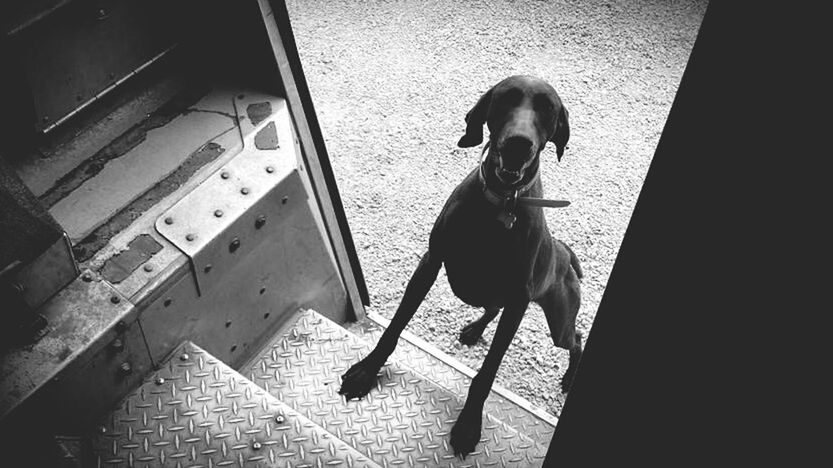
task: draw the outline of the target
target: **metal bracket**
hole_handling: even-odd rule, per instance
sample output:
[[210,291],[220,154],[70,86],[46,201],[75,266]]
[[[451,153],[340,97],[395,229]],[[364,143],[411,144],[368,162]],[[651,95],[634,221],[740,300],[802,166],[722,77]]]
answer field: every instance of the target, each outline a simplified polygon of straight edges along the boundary
[[[155,224],[157,231],[189,256],[200,296],[211,289],[250,252],[267,239],[270,226],[287,216],[296,208],[305,204],[308,196],[298,171],[294,145],[280,143],[291,142],[293,137],[290,118],[285,102],[281,100],[281,105],[245,137],[242,151],[159,217]],[[255,144],[265,139],[278,143],[266,146]]]

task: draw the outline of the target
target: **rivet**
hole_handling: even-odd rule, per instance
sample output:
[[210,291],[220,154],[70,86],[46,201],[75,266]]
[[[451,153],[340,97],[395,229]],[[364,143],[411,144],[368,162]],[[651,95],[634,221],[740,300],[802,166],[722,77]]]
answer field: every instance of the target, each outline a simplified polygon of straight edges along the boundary
[[273,173],[274,171],[275,170],[273,166],[267,166],[265,169],[267,173]]
[[255,440],[252,444],[252,449],[255,450],[259,450],[262,448],[262,444],[260,442],[256,441]]
[[186,353],[184,353],[180,355],[180,360],[182,361],[186,361],[190,359],[190,356]]
[[228,179],[230,175],[227,171],[223,171],[221,174],[221,178],[224,179]]
[[173,218],[169,217],[166,217],[164,220],[165,224],[172,225],[174,221],[173,222]]
[[82,280],[85,282],[91,282],[92,280],[93,279],[91,274],[87,272],[82,275]]
[[101,434],[106,434],[107,432],[107,428],[103,426],[101,426],[98,428],[98,432]]
[[281,424],[285,422],[285,419],[283,415],[277,415],[275,418],[275,422],[279,424]]
[[165,307],[171,306],[172,300],[171,298],[166,298],[163,303]]
[[215,210],[214,215],[215,217],[219,217],[218,218],[223,216],[223,211],[218,209],[219,210]]
[[204,273],[209,273],[213,267],[211,264],[207,264],[204,268]]
[[117,338],[111,342],[110,346],[112,350],[117,351],[122,351],[124,348],[124,344],[122,340],[118,338]]
[[265,225],[266,221],[266,216],[264,215],[260,215],[256,218],[255,223],[255,228],[258,229],[262,228]]
[[241,194],[246,195],[248,194],[250,190],[246,187],[244,187],[240,189]]
[[118,296],[114,295],[110,298],[111,303],[116,304],[120,303],[121,299]]
[[143,268],[145,272],[149,272],[153,271],[154,268],[152,264],[145,264]]
[[125,375],[132,373],[132,367],[130,363],[129,362],[125,362],[120,365],[119,369],[122,374]]
[[115,331],[118,333],[124,333],[127,329],[127,323],[123,320],[118,321],[115,326]]
[[240,241],[238,238],[234,238],[230,244],[229,245],[229,252],[233,253],[234,252],[240,247]]
[[193,234],[187,234],[186,236],[186,240],[189,241],[193,241],[195,239],[195,235]]
[[157,377],[154,382],[155,382],[156,385],[161,385],[165,383],[165,379],[161,377]]
[[284,196],[282,199],[282,204],[286,204],[288,201],[288,196]]

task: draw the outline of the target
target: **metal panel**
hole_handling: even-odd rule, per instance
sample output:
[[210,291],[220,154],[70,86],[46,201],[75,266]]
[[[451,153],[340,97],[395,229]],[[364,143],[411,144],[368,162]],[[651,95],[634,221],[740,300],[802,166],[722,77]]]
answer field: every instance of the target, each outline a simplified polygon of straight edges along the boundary
[[51,381],[36,397],[35,405],[40,406],[37,414],[50,419],[50,430],[54,433],[77,434],[87,424],[91,424],[94,418],[110,409],[125,395],[134,389],[152,369],[150,355],[146,346],[140,325],[135,320],[131,322],[121,321],[99,339],[105,345],[97,350],[87,362]]
[[484,414],[482,438],[475,451],[464,460],[456,458],[448,442],[448,435],[464,402],[457,395],[395,361],[391,361],[382,369],[377,387],[362,400],[346,402],[337,392],[342,372],[372,349],[369,344],[313,311],[306,311],[289,324],[263,351],[260,356],[246,364],[243,371],[253,381],[275,396],[382,465],[423,466],[514,466],[521,467],[540,466],[546,449],[489,414]]
[[288,113],[284,105],[244,139],[244,150],[196,188],[181,199],[156,220],[156,230],[190,257],[201,296],[217,285],[238,262],[267,239],[272,228],[262,229],[268,224],[278,223],[300,207],[306,205],[307,194],[298,173],[293,145],[274,145],[257,147],[256,142],[265,138],[270,141],[291,141],[292,135]]
[[160,1],[142,2],[131,0],[113,0],[109,1],[77,2],[60,9],[46,21],[34,25],[24,31],[25,70],[32,93],[38,129],[48,130],[69,114],[91,102],[123,79],[154,60],[173,43],[174,33],[173,23],[181,6],[167,6]]
[[97,466],[130,467],[234,466],[239,467],[321,467],[325,466],[372,467],[378,466],[343,442],[337,439],[264,391],[203,350],[191,343],[186,343],[177,349],[159,371],[150,376],[137,390],[125,398],[118,409],[105,417],[92,440]]
[[133,305],[106,282],[100,280],[88,270],[44,304],[38,312],[47,319],[48,326],[43,337],[35,343],[27,346],[6,350],[0,358],[0,420],[36,391],[56,376],[71,375],[115,337],[115,328],[120,321],[131,322],[136,317]]
[[308,171],[315,194],[339,268],[356,320],[365,316],[364,305],[369,305],[369,295],[332,169],[304,75],[285,4],[281,2],[269,0],[259,0],[258,4],[283,83],[295,127],[298,133],[303,158]]

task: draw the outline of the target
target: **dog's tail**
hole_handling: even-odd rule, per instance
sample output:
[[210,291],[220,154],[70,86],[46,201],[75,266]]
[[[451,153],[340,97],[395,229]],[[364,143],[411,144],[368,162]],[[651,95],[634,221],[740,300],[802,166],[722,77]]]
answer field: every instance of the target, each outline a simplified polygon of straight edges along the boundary
[[579,279],[583,279],[583,272],[577,257],[570,247],[566,243],[562,242],[560,243],[565,247],[569,254],[570,258],[570,264],[575,271]]

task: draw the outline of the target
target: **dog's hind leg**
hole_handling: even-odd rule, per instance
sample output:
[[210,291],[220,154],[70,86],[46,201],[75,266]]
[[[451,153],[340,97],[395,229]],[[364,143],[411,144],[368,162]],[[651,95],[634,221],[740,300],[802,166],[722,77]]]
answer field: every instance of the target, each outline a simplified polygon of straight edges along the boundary
[[486,307],[482,316],[478,319],[473,321],[465,326],[461,331],[459,339],[460,342],[468,346],[474,345],[481,337],[487,325],[497,316],[500,311],[500,307]]
[[372,388],[376,382],[377,373],[394,350],[401,334],[422,302],[435,281],[442,264],[440,260],[432,257],[430,251],[424,255],[408,283],[402,300],[393,318],[372,352],[362,360],[351,367],[342,377],[342,383],[339,393],[350,399],[364,397]]
[[556,284],[535,301],[540,305],[543,310],[555,345],[569,351],[569,365],[562,378],[561,382],[562,392],[567,393],[570,388],[582,354],[582,335],[576,331],[575,326],[576,317],[580,306],[580,292],[578,280],[574,271],[569,270],[566,276],[560,284]]

